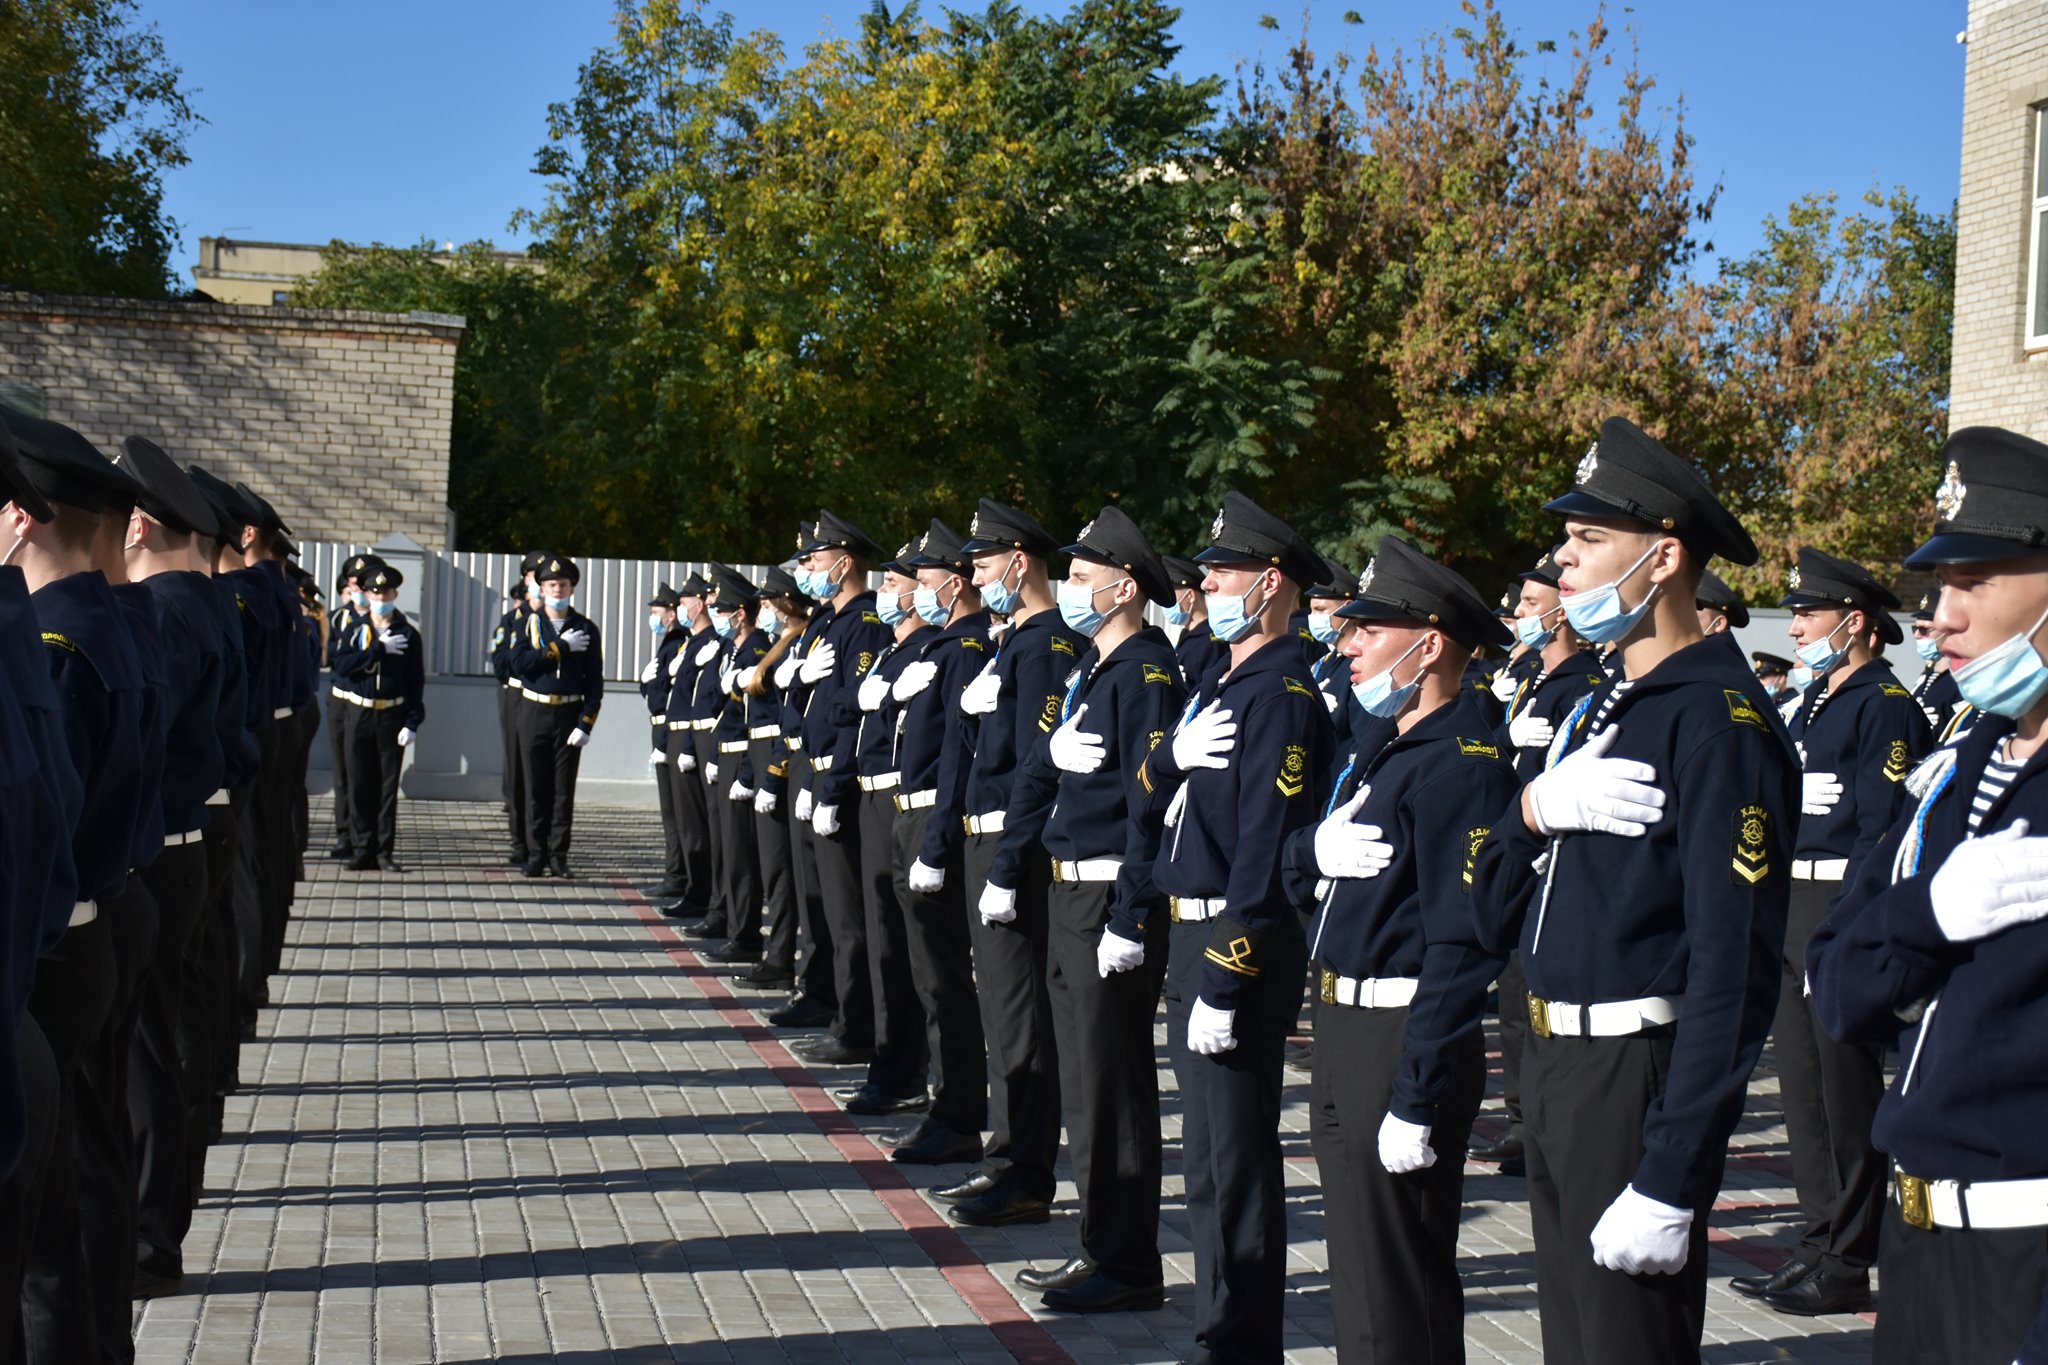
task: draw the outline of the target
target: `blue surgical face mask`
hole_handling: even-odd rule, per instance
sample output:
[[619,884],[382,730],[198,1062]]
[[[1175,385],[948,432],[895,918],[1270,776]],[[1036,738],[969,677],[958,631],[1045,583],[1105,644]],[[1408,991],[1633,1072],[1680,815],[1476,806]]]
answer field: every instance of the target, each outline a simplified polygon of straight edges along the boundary
[[1180,604],[1177,600],[1175,605],[1164,612],[1164,620],[1166,624],[1176,627],[1184,627],[1191,618],[1191,610],[1187,607]]
[[1056,597],[1061,617],[1067,626],[1082,636],[1092,638],[1098,631],[1109,613],[1095,609],[1095,600],[1102,592],[1111,590],[1128,580],[1120,579],[1092,590],[1068,580],[1058,586]]
[[833,570],[800,571],[800,584],[810,596],[819,601],[829,601],[837,595],[839,587],[833,576]]
[[951,616],[952,608],[939,602],[939,589],[920,585],[913,595],[913,610],[931,626],[944,626]]
[[1249,610],[1248,601],[1252,589],[1248,588],[1244,594],[1233,598],[1215,594],[1205,594],[1209,615],[1210,632],[1226,643],[1233,643],[1247,635],[1272,601],[1271,595],[1255,610]]
[[900,594],[884,591],[877,596],[877,612],[883,622],[892,628],[900,624],[908,617],[909,613],[902,605],[902,598]]
[[1335,643],[1340,633],[1340,629],[1331,613],[1311,612],[1307,619],[1308,630],[1317,641],[1327,645]]
[[1940,637],[1931,636],[1926,638],[1916,637],[1914,641],[1915,651],[1924,662],[1931,664],[1942,656]]
[[778,638],[781,632],[781,621],[778,613],[771,607],[764,604],[757,610],[756,625],[772,638]]
[[1796,665],[1788,672],[1787,683],[1795,691],[1803,691],[1814,682],[1815,674],[1811,669],[1802,665]]
[[1385,670],[1353,685],[1353,694],[1363,708],[1375,718],[1390,719],[1399,714],[1419,687],[1421,671],[1408,684],[1396,686],[1393,680],[1395,668],[1418,649],[1429,637],[1425,634]]
[[370,602],[370,610],[377,615],[388,615],[394,612],[396,608],[396,600],[378,600]]
[[738,612],[729,614],[713,611],[711,618],[712,629],[720,639],[730,639],[736,634],[739,618]]
[[2048,692],[2048,666],[2031,640],[2048,622],[2048,612],[2044,612],[2029,631],[2014,635],[2001,644],[1965,664],[1954,666],[1951,673],[1965,701],[1976,709],[2015,720],[2027,714]]
[[658,612],[649,614],[648,623],[650,634],[657,636],[663,634],[666,628],[664,617]]
[[1632,609],[1625,608],[1620,597],[1620,587],[1658,548],[1654,545],[1615,580],[1603,586],[1569,595],[1563,603],[1567,618],[1575,631],[1591,643],[1604,644],[1620,640],[1627,636],[1649,609],[1657,595],[1658,588],[1655,584],[1639,605]]
[[572,592],[559,598],[543,598],[544,605],[550,612],[557,612],[565,614],[573,608],[574,596]]
[[1796,651],[1797,658],[1818,676],[1828,673],[1846,652],[1846,645],[1838,646],[1833,643],[1835,637],[1849,625],[1846,618],[1825,637],[1801,646]]
[[1518,618],[1513,625],[1518,641],[1532,649],[1542,650],[1555,638],[1555,627],[1545,627],[1543,618],[1549,613],[1542,613],[1537,615]]
[[1021,573],[1017,587],[1010,587],[1007,580],[1012,569],[1020,567],[1022,561],[1014,555],[998,579],[982,587],[982,600],[987,609],[998,615],[1010,615],[1018,605],[1021,595]]
[[364,609],[367,599],[365,594],[359,590],[351,590],[348,596],[351,606],[358,610]]

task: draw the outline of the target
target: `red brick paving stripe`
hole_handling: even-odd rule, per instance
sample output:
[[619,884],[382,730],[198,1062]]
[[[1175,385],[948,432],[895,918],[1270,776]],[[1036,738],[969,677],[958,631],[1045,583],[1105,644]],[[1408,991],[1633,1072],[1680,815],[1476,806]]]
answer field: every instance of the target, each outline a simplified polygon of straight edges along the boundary
[[825,1092],[810,1069],[794,1059],[772,1030],[758,1022],[749,1008],[684,943],[667,921],[622,877],[606,879],[633,910],[703,998],[717,1006],[719,1017],[737,1032],[857,1174],[1007,1352],[1022,1365],[1068,1365],[1072,1358],[1017,1301],[951,1226],[937,1214],[882,1151]]

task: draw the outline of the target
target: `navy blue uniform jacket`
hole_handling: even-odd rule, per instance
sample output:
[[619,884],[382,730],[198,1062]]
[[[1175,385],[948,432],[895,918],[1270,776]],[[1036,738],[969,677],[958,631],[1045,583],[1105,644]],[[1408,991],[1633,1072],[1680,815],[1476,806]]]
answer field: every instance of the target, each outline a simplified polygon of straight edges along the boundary
[[[596,624],[572,608],[558,626],[544,611],[530,614],[511,651],[513,673],[525,688],[541,694],[580,697],[579,726],[587,731],[594,727],[602,702],[604,690],[601,635]],[[587,648],[579,653],[560,643],[560,631],[578,627],[590,637]]]
[[1082,649],[1056,609],[1047,607],[1021,622],[1015,621],[993,652],[993,667],[1001,685],[996,710],[976,716],[955,715],[965,732],[973,763],[968,774],[963,806],[966,815],[982,815],[1006,809],[1014,776],[1022,758],[1055,727],[1065,684]]
[[975,611],[942,628],[918,632],[911,640],[919,661],[933,663],[938,671],[925,688],[906,700],[899,719],[897,757],[904,793],[935,789],[936,798],[918,858],[931,868],[943,868],[963,844],[967,771],[971,758],[958,711],[962,692],[986,664],[992,652],[987,633],[992,619],[987,611]]
[[1806,773],[1833,773],[1845,788],[1843,796],[1826,814],[1806,814],[1800,819],[1794,856],[1801,859],[1849,859],[1851,876],[1893,823],[1905,795],[1904,780],[1932,746],[1932,737],[1919,706],[1882,661],[1872,661],[1837,683],[1831,695],[1820,685],[1809,688],[1787,728],[1802,757]]
[[403,726],[417,730],[424,720],[424,639],[403,613],[394,609],[389,618],[389,635],[406,637],[409,645],[400,653],[389,652],[372,617],[366,617],[332,643],[335,673],[345,689],[368,700],[397,701]]
[[208,819],[207,799],[227,783],[220,725],[225,649],[218,601],[207,576],[194,572],[170,572],[152,576],[142,583],[151,595],[161,639],[173,643],[165,652],[167,733],[162,794],[166,834],[182,834],[205,827]]

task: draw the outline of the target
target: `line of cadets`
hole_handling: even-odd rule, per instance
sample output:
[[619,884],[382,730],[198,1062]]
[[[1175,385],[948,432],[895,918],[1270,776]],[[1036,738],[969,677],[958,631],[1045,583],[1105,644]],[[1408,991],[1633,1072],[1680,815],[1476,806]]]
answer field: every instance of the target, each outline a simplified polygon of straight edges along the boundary
[[[938,521],[893,555],[830,511],[800,531],[795,569],[755,583],[722,564],[649,603],[657,654],[642,676],[667,844],[663,910],[748,983],[793,991],[772,1022],[821,1030],[795,1046],[816,1062],[865,1066],[864,1080],[834,1093],[854,1113],[922,1115],[891,1143],[899,1163],[974,1163],[933,1192],[964,1225],[1045,1221],[1064,1125],[1082,1214],[1073,1257],[1017,1276],[1048,1308],[1084,1312],[1158,1305],[1161,1148],[1152,1018],[1165,993],[1195,1267],[1196,1361],[1272,1361],[1281,1355],[1286,1232],[1279,1123],[1284,1049],[1308,986],[1317,1035],[1310,1134],[1322,1183],[1338,1349],[1344,1361],[1462,1361],[1456,1242],[1466,1152],[1527,1170],[1546,1355],[1579,1362],[1697,1361],[1704,1323],[1707,1224],[1752,1067],[1774,1031],[1804,1230],[1784,1268],[1732,1286],[1790,1314],[1863,1310],[1881,1241],[1887,1258],[1879,1360],[2048,1360],[2039,1312],[2048,1279],[2048,1152],[2039,1135],[2044,1031],[2011,1028],[2048,994],[2048,844],[2016,827],[2048,714],[2048,668],[2032,644],[2048,613],[2048,446],[1981,428],[1951,438],[1940,534],[1914,558],[1951,586],[1915,620],[1926,672],[1909,691],[1882,661],[1898,600],[1864,568],[1805,548],[1784,599],[1807,688],[1782,696],[1731,643],[1748,614],[1708,562],[1755,563],[1756,545],[1690,466],[1630,423],[1611,419],[1552,509],[1566,533],[1494,610],[1457,574],[1389,536],[1356,583],[1277,518],[1232,493],[1195,562],[1164,557],[1112,506],[1062,546],[1025,512],[985,499],[964,537]],[[1511,1126],[1472,1143],[1485,1073],[1481,1019],[1498,984]],[[529,694],[562,624],[519,607],[500,634],[529,644],[507,687]],[[1887,1053],[1928,1051],[1927,1022],[1951,975],[1974,979],[1935,1053],[1886,1090]],[[1999,686],[1950,671],[2020,629]],[[1920,872],[1929,844],[1969,866],[1968,877]],[[1182,630],[1177,646],[1144,619],[1148,602]]]
[[293,563],[289,530],[260,494],[175,462],[149,439],[128,436],[113,460],[63,424],[0,407],[0,784],[0,986],[0,1360],[131,1361],[132,1299],[176,1291],[207,1147],[220,1136],[224,1099],[237,1086],[238,1056],[277,968],[306,840],[305,764],[315,729],[322,622],[311,580]]

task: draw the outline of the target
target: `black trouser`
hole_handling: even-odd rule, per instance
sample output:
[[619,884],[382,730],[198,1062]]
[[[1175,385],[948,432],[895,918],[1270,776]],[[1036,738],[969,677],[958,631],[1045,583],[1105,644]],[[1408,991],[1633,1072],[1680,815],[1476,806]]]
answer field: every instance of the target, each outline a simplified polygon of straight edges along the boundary
[[945,883],[937,893],[912,892],[907,881],[908,868],[919,858],[932,811],[928,807],[899,813],[892,832],[894,883],[905,917],[913,980],[926,1020],[935,1091],[927,1123],[978,1139],[988,1124],[987,1054],[975,989],[962,871],[957,864],[945,869]]
[[190,1152],[190,1177],[194,1200],[201,1185],[205,1152],[218,1132],[223,1098],[237,1086],[240,1041],[239,930],[235,909],[235,892],[244,830],[236,810],[249,789],[230,792],[230,804],[210,806],[206,834],[208,889],[197,948],[191,962],[186,1013],[195,1046],[203,1050],[193,1056],[192,1122]]
[[40,1182],[57,1136],[61,1089],[53,1053],[33,1015],[24,1015],[14,1038],[21,1080],[24,1124],[24,1146],[14,1171],[0,1183],[0,1363],[18,1359],[23,1307],[22,1290],[29,1247],[33,1239],[41,1193]]
[[254,987],[256,1000],[267,1000],[267,980],[280,964],[292,892],[291,861],[287,853],[289,836],[289,753],[292,748],[293,723],[289,717],[274,717],[261,739],[261,765],[257,785],[260,799],[249,808],[258,830],[251,865],[258,911]]
[[1599,1267],[1592,1258],[1589,1239],[1602,1214],[1632,1181],[1643,1155],[1642,1120],[1650,1105],[1661,1096],[1668,1072],[1672,1030],[1665,1026],[1641,1035],[1599,1038],[1532,1037],[1524,1059],[1527,1184],[1537,1264],[1539,1307],[1545,1359],[1596,1365],[1691,1365],[1698,1362],[1706,1291],[1708,1214],[1719,1185],[1722,1153],[1716,1151],[1694,1210],[1686,1265],[1676,1274],[1632,1275]]
[[728,929],[731,921],[727,863],[730,839],[731,804],[726,798],[732,775],[721,760],[711,728],[690,732],[691,747],[697,762],[697,769],[690,775],[701,789],[706,821],[708,879],[706,883],[706,901],[709,907],[705,922],[706,929],[720,931]]
[[[797,957],[797,995],[837,1011],[838,992],[834,965],[837,955],[818,875],[815,834],[808,819],[792,823],[792,868],[803,942]],[[789,777],[791,798],[813,781],[806,754],[793,756]]]
[[1358,1008],[1324,1003],[1318,1013],[1317,1056],[1312,1078],[1311,1140],[1322,1190],[1337,1356],[1348,1365],[1463,1365],[1463,1297],[1456,1262],[1466,1145],[1485,1085],[1484,1034],[1476,1024],[1457,1046],[1453,1088],[1437,1103],[1428,1138],[1437,1160],[1427,1168],[1403,1174],[1389,1173],[1380,1160],[1378,1137],[1402,1058],[1408,1008]]
[[519,712],[526,703],[518,684],[500,686],[498,694],[499,725],[503,755],[503,768],[501,776],[501,795],[507,818],[510,850],[524,862],[536,855],[528,846],[526,787],[523,750],[519,734]]
[[345,721],[352,773],[351,792],[351,829],[357,856],[391,856],[395,850],[398,805],[404,750],[398,743],[398,732],[405,727],[399,707],[376,710],[348,704],[352,713]]
[[522,698],[519,710],[519,733],[527,801],[527,844],[530,859],[565,858],[571,845],[576,781],[582,751],[566,742],[580,724],[580,712],[575,704],[551,705]]
[[1182,1095],[1185,1198],[1194,1257],[1196,1362],[1270,1362],[1280,1359],[1285,1268],[1284,1176],[1279,1131],[1284,1046],[1301,1009],[1307,948],[1294,915],[1281,915],[1260,943],[1261,974],[1243,987],[1232,1023],[1236,1046],[1212,1057],[1187,1049],[1188,1016],[1199,993],[1211,923],[1173,924],[1169,948],[1169,1049]]
[[1499,974],[1497,983],[1499,1031],[1502,1059],[1502,1086],[1510,1136],[1520,1139],[1524,1125],[1521,1080],[1522,1063],[1529,1033],[1526,983],[1518,950],[1510,953]]
[[728,908],[727,933],[731,945],[750,951],[760,947],[762,936],[762,902],[760,861],[756,838],[752,795],[737,800],[728,795],[747,756],[743,749],[720,754],[720,781],[717,789],[707,795],[725,807],[726,837],[724,852],[724,898]]
[[1049,865],[1045,857],[1027,857],[1015,896],[1013,921],[984,925],[978,910],[979,897],[988,880],[1000,834],[969,835],[963,844],[964,896],[978,999],[991,1076],[990,1108],[992,1136],[983,1156],[982,1170],[1033,1197],[1051,1201],[1058,1185],[1054,1171],[1060,1140],[1060,1065],[1047,982]]
[[238,1056],[240,1026],[255,1024],[262,1003],[266,984],[263,961],[265,953],[264,850],[268,830],[263,809],[270,795],[262,774],[247,788],[232,794],[233,809],[239,826],[237,857],[227,892],[234,917],[234,990]]
[[1167,919],[1163,911],[1149,916],[1144,963],[1103,980],[1097,968],[1097,948],[1115,888],[1113,883],[1055,883],[1049,890],[1049,992],[1059,1060],[1060,1088],[1080,1213],[1080,1252],[1117,1283],[1148,1288],[1163,1282],[1158,1236],[1162,1174],[1162,1140],[1153,1028],[1167,959]]
[[930,1061],[925,1018],[913,976],[905,917],[895,883],[893,834],[896,817],[893,791],[862,792],[858,802],[865,949],[874,1024],[874,1058],[868,1068],[867,1083],[888,1096],[899,1097],[924,1094]]
[[[698,769],[693,731],[672,727],[667,730],[667,773],[686,890],[681,898],[695,908],[708,911],[715,899],[712,879],[710,829],[704,780]],[[687,771],[681,759],[687,755],[690,761]]]
[[81,1217],[80,1096],[87,1061],[105,1031],[118,983],[110,921],[103,917],[69,930],[39,960],[29,1010],[47,1039],[56,1068],[58,1093],[50,1153],[39,1174],[18,1167],[15,1179],[30,1178],[27,1187],[34,1192],[34,1227],[21,1286],[23,1327],[31,1358],[39,1362],[90,1362],[98,1357],[98,1317],[92,1305],[98,1269],[86,1263]]
[[305,875],[303,857],[311,840],[309,775],[312,749],[317,737],[321,719],[318,699],[314,696],[299,707],[295,716],[296,749],[291,781],[295,838],[295,847],[300,855],[296,862],[294,879],[303,879]]
[[[794,967],[797,926],[797,908],[791,828],[792,791],[786,781],[772,812],[754,814],[754,825],[762,877],[765,927],[762,961],[769,967],[789,971]],[[757,779],[765,782],[769,764],[775,759],[776,738],[753,739],[751,756]]]
[[676,817],[674,789],[669,777],[669,769],[666,751],[668,733],[665,720],[657,716],[653,720],[650,730],[650,754],[661,751],[664,760],[653,767],[653,782],[656,790],[664,843],[663,888],[687,888],[686,874]]
[[156,956],[161,921],[157,903],[140,874],[130,874],[123,890],[99,905],[114,955],[116,986],[104,1026],[80,1067],[77,1106],[79,1231],[86,1264],[92,1268],[96,1328],[104,1359],[132,1360],[131,1321],[137,1226],[137,1174],[134,1135],[129,1108],[130,1057],[145,987]]
[[1876,1261],[1888,1180],[1887,1161],[1872,1145],[1871,1130],[1885,1087],[1882,1047],[1836,1043],[1819,1024],[1804,988],[1806,947],[1841,883],[1792,880],[1783,979],[1773,1033],[1794,1181],[1805,1226],[1793,1255],[1804,1264],[1820,1262],[1824,1272],[1864,1271]]
[[2013,1361],[2034,1365],[2048,1360],[2048,1228],[2000,1230],[1921,1229],[1905,1224],[1894,1201],[1884,1213],[1881,1271],[1883,1295],[1873,1339],[1872,1365],[2006,1365]]
[[871,1047],[875,1037],[875,1012],[866,928],[866,911],[860,876],[862,854],[860,816],[857,798],[837,809],[838,831],[827,838],[813,835],[812,848],[816,878],[832,948],[832,973],[836,1010],[829,1032],[848,1047]]
[[[333,823],[336,848],[354,849],[349,827],[350,801],[348,787],[348,750],[344,734],[345,718],[348,712],[359,708],[344,700],[331,688],[326,705],[326,726],[332,774],[333,806]],[[501,726],[507,712],[505,698],[516,694],[500,690]]]
[[128,1105],[136,1168],[137,1213],[136,1256],[142,1264],[166,1274],[179,1273],[181,1241],[189,1227],[189,1152],[193,1097],[188,1088],[192,1041],[184,1002],[195,939],[205,911],[208,885],[206,844],[197,841],[164,848],[154,863],[141,874],[158,907],[158,929],[153,964],[143,984],[136,1025],[129,1050]]

